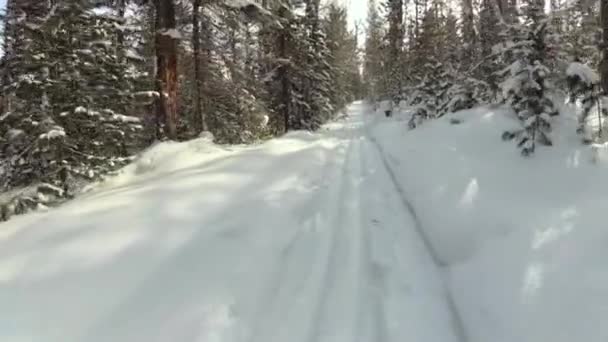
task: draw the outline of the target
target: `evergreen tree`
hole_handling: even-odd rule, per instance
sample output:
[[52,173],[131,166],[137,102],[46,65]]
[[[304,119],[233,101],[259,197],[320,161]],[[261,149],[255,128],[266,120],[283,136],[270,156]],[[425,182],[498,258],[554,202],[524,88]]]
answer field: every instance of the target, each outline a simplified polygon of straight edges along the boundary
[[387,0],[386,6],[387,10],[387,21],[389,25],[386,37],[387,55],[387,65],[389,76],[389,92],[394,103],[400,103],[403,84],[402,60],[404,36],[405,28],[403,19],[404,15],[403,10],[403,0]]
[[19,15],[12,24],[15,34],[10,53],[6,54],[5,63],[11,71],[10,81],[4,84],[3,93],[13,96],[11,110],[1,116],[2,158],[5,162],[3,184],[5,189],[41,182],[47,188],[55,185],[62,189],[54,194],[59,197],[69,195],[80,181],[94,179],[128,162],[130,156],[141,144],[141,124],[138,118],[125,115],[135,91],[134,86],[137,75],[118,51],[116,42],[123,27],[121,18],[110,14],[99,14],[93,10],[95,5],[87,0],[60,2],[48,8],[39,3],[18,8]]
[[516,37],[516,42],[509,51],[515,60],[505,71],[506,80],[501,85],[506,101],[515,111],[523,126],[520,130],[504,132],[503,139],[507,140],[516,139],[518,146],[522,148],[522,154],[526,157],[535,151],[537,142],[547,146],[552,144],[549,134],[551,130],[551,117],[559,114],[549,96],[548,84],[546,80],[551,70],[546,66],[547,58],[547,39],[548,19],[544,11],[545,0],[527,0],[524,7],[524,20]]
[[382,38],[384,34],[383,29],[382,19],[379,14],[375,0],[368,0],[368,6],[367,25],[365,46],[363,78],[367,88],[367,97],[375,101],[384,93],[383,84],[383,73],[382,62],[385,57],[381,54]]
[[330,84],[330,98],[331,102],[336,109],[342,108],[347,104],[357,98],[359,84],[363,83],[359,71],[359,64],[357,42],[356,36],[348,30],[348,25],[347,14],[345,9],[335,5],[330,5],[328,9],[324,24],[325,28],[325,34],[329,49],[328,67]]

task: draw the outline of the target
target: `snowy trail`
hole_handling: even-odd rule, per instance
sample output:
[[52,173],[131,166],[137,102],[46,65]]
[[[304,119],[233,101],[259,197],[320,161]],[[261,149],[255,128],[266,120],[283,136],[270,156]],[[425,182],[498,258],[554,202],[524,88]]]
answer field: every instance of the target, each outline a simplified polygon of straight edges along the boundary
[[437,264],[393,180],[378,146],[368,137],[367,128],[373,119],[365,105],[357,102],[349,107],[347,120],[327,125],[327,130],[319,134],[296,133],[258,147],[244,148],[178,171],[98,191],[54,211],[15,219],[0,240],[0,341],[12,341],[100,341],[319,342],[384,342],[419,341],[464,342]]

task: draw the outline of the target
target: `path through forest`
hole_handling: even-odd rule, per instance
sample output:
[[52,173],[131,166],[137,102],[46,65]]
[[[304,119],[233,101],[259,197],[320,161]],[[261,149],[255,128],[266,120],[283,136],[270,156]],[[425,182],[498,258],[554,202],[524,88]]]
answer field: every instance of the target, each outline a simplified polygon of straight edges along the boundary
[[356,103],[349,107],[347,118],[330,124],[319,134],[296,132],[262,145],[225,152],[189,167],[165,172],[157,170],[122,184],[98,189],[58,209],[15,219],[0,230],[0,341],[83,341],[318,342],[387,342],[418,341],[465,342],[465,334],[442,275],[441,266],[428,243],[403,190],[397,186],[382,153],[382,147],[369,137],[377,118],[366,104]]

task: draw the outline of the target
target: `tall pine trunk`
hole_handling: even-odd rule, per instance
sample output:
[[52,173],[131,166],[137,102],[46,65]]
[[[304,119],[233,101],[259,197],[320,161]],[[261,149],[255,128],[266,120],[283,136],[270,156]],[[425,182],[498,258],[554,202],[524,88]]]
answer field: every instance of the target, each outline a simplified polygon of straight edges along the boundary
[[192,21],[193,31],[192,35],[195,81],[195,119],[194,121],[198,132],[206,131],[207,127],[202,104],[202,97],[203,77],[201,71],[201,55],[200,32],[200,20],[199,16],[200,14],[201,0],[194,0],[193,4]]
[[403,0],[390,0],[388,18],[389,24],[388,37],[389,43],[388,58],[389,72],[392,80],[389,91],[391,94],[392,100],[397,104],[401,96],[402,86],[401,56],[403,51],[404,30],[403,17]]
[[600,65],[601,82],[602,88],[604,95],[608,95],[608,0],[601,0],[600,17],[601,22],[602,36],[601,51],[602,59]]
[[470,66],[473,61],[475,48],[476,38],[475,28],[473,7],[472,0],[462,0],[463,22],[463,35],[464,41],[467,45],[467,48],[464,49],[464,62],[467,67]]
[[164,121],[165,127],[165,133],[169,139],[177,139],[178,107],[178,84],[177,61],[177,46],[179,37],[176,28],[175,8],[173,0],[155,0],[156,10],[156,31],[155,40],[157,64],[156,77],[156,85],[159,95],[157,105],[157,123]]
[[[288,59],[288,34],[289,25],[284,25],[277,34],[277,55],[280,65],[277,71],[277,75],[280,83],[279,101],[280,114],[283,120],[284,132],[288,132],[291,128],[290,124],[291,110],[291,83],[289,79],[288,70],[289,66]],[[281,4],[278,10],[278,17],[285,23],[288,19],[288,9],[285,4]]]

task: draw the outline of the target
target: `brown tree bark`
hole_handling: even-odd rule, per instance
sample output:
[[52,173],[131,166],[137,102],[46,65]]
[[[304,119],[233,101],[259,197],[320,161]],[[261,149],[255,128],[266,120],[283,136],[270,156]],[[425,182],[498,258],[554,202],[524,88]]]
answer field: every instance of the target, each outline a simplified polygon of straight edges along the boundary
[[602,90],[605,95],[608,95],[608,0],[601,0],[600,6],[600,18],[602,33],[602,39],[600,48],[601,50],[602,59],[600,65],[600,70]]
[[200,16],[201,0],[194,0],[193,3],[192,22],[193,30],[192,38],[194,62],[195,84],[195,121],[197,132],[207,131],[207,126],[203,110],[202,97],[203,77],[201,71],[201,52],[200,29]]
[[165,133],[169,139],[175,140],[177,136],[178,110],[178,92],[177,53],[178,38],[176,28],[175,8],[173,0],[155,0],[156,14],[156,31],[155,40],[157,64],[156,77],[156,86],[160,96],[157,101],[157,124],[164,121],[165,127]]

